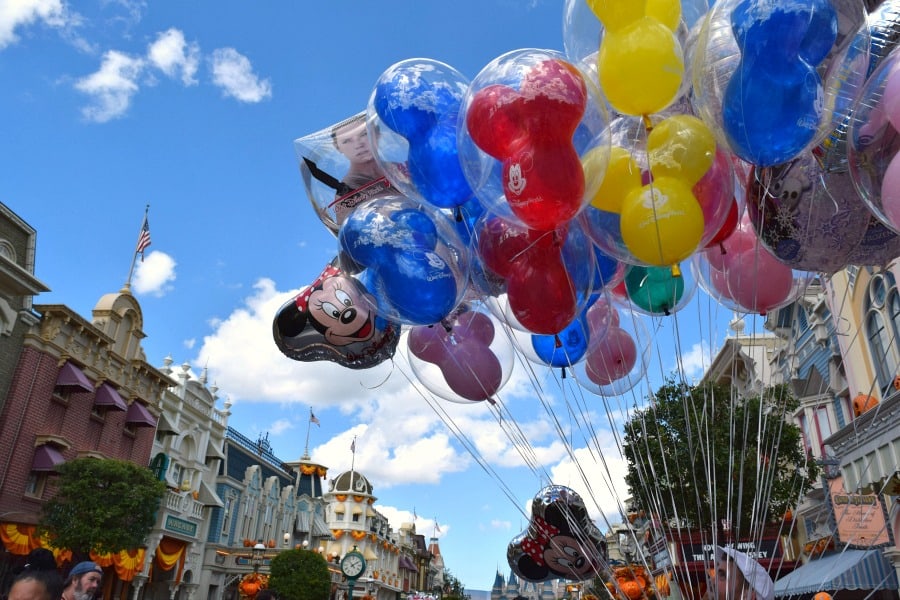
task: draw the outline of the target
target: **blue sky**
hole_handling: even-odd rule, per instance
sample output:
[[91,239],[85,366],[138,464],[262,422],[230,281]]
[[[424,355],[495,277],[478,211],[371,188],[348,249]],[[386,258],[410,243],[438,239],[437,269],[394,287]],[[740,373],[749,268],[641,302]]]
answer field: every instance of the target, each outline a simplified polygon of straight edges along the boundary
[[[372,480],[380,509],[397,525],[415,517],[419,533],[438,535],[447,567],[471,589],[489,589],[498,566],[506,574],[506,544],[524,528],[527,502],[549,481],[581,490],[593,515],[614,514],[624,490],[604,483],[621,479],[622,467],[607,418],[633,405],[652,383],[676,368],[676,349],[683,353],[684,374],[695,377],[710,349],[719,347],[729,314],[701,294],[677,317],[647,323],[654,337],[649,372],[634,392],[605,403],[545,367],[517,368],[501,394],[503,420],[487,404],[465,405],[436,401],[410,385],[411,369],[400,360],[365,371],[352,371],[330,363],[300,363],[280,355],[271,338],[271,322],[277,308],[316,276],[336,252],[336,240],[316,218],[304,191],[292,142],[364,109],[376,78],[395,62],[415,57],[444,61],[470,79],[497,56],[521,48],[563,49],[563,1],[461,0],[454,2],[349,1],[309,2],[172,2],[16,0],[0,2],[0,198],[38,231],[36,275],[52,289],[36,302],[66,304],[87,317],[101,295],[119,290],[125,282],[146,204],[153,243],[134,274],[133,289],[143,308],[146,360],[159,367],[167,356],[198,373],[205,365],[222,398],[233,400],[231,424],[249,437],[267,433],[276,455],[292,461],[302,454],[311,409],[321,421],[308,438],[312,455],[335,476],[351,466],[350,440],[357,436],[355,466]],[[605,465],[587,449],[579,422],[594,422],[591,445],[604,451]],[[588,491],[579,472],[586,472],[593,488]]]

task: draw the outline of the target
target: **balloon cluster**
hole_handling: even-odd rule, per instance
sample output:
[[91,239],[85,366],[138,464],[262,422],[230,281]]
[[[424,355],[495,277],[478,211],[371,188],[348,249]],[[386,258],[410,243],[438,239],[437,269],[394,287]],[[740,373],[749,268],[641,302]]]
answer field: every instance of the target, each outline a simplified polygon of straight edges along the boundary
[[450,66],[431,59],[409,59],[390,66],[375,82],[365,111],[294,142],[307,193],[322,223],[337,236],[336,257],[328,271],[281,308],[274,321],[274,336],[281,351],[296,360],[331,360],[352,368],[367,368],[393,357],[401,329],[409,333],[404,347],[418,379],[440,397],[461,402],[491,400],[507,381],[516,352],[542,365],[572,370],[580,385],[597,394],[624,393],[645,373],[649,340],[643,319],[670,315],[685,307],[698,287],[732,310],[765,314],[793,301],[810,278],[852,265],[883,265],[900,255],[900,76],[894,48],[900,36],[900,0],[887,1],[869,15],[861,2],[753,0],[721,0],[708,9],[704,0],[567,0],[563,18],[565,52],[524,48],[496,57],[471,80]]

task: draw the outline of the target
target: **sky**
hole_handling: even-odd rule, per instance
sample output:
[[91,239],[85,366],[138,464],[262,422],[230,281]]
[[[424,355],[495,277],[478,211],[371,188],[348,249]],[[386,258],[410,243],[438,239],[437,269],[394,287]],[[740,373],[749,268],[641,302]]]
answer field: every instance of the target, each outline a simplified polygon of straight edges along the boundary
[[[589,394],[557,370],[527,362],[520,354],[496,403],[455,404],[433,397],[417,381],[402,353],[373,369],[353,370],[328,362],[300,362],[286,357],[275,347],[270,328],[277,308],[312,281],[337,252],[336,240],[314,213],[302,183],[293,142],[365,109],[377,77],[398,61],[421,57],[447,63],[471,81],[491,60],[515,49],[538,48],[563,52],[564,3],[559,0],[458,0],[454,2],[351,1],[307,2],[183,2],[0,0],[0,200],[37,230],[36,276],[51,289],[34,300],[38,304],[65,304],[87,318],[102,295],[120,290],[126,282],[147,205],[152,244],[137,263],[131,287],[143,310],[146,360],[160,368],[168,358],[198,374],[205,368],[221,399],[231,401],[230,425],[249,437],[267,436],[277,457],[296,461],[306,449],[333,477],[353,466],[373,482],[377,507],[396,526],[414,519],[419,533],[438,538],[447,568],[470,589],[490,589],[497,569],[507,575],[506,546],[526,526],[529,500],[549,483],[567,485],[579,492],[603,531],[616,520],[625,495],[616,421],[669,372],[698,377],[725,335],[729,313],[698,292],[687,313],[648,321],[650,366],[646,375],[630,393],[611,399]],[[309,425],[312,412],[321,425]]]

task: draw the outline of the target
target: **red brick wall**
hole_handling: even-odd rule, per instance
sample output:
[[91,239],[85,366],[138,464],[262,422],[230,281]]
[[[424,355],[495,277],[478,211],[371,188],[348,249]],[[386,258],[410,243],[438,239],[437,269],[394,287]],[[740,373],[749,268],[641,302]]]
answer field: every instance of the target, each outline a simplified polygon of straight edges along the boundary
[[[70,394],[66,403],[52,397],[58,372],[58,359],[30,347],[25,347],[15,371],[6,401],[0,419],[0,513],[11,513],[2,520],[26,523],[36,522],[41,503],[24,495],[25,486],[31,471],[36,435],[53,435],[62,437],[71,444],[69,448],[61,451],[64,458],[69,461],[85,451],[99,452],[108,457],[130,461],[143,466],[148,466],[155,430],[148,427],[134,428],[133,434],[125,431],[125,411],[105,411],[102,418],[92,415],[93,393]],[[47,499],[54,490],[53,484],[46,486],[43,498]]]

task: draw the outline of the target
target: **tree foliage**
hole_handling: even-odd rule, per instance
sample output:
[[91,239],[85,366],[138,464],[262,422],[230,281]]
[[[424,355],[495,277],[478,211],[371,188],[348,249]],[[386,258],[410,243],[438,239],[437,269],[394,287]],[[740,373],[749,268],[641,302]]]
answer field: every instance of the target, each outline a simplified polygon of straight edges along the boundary
[[445,568],[443,572],[443,600],[465,600],[465,585],[447,569]]
[[294,550],[283,551],[273,558],[270,565],[270,573],[268,587],[282,600],[328,600],[331,587],[331,578],[326,561],[320,554],[308,550],[298,549]]
[[116,552],[137,548],[143,545],[146,537],[155,523],[156,513],[165,490],[165,484],[157,479],[150,469],[126,461],[85,457],[63,463],[58,468],[58,487],[56,495],[44,504],[38,530],[49,535],[56,547],[67,548],[78,554]]
[[816,479],[819,470],[804,452],[800,429],[788,420],[799,404],[785,385],[769,387],[757,396],[737,398],[729,387],[710,383],[692,386],[669,379],[651,398],[648,408],[635,411],[625,426],[623,449],[628,465],[626,481],[640,507],[665,520],[678,519],[680,523],[695,527],[707,527],[712,523],[728,523],[738,536],[751,534],[751,529],[781,518],[787,509],[794,507]]

